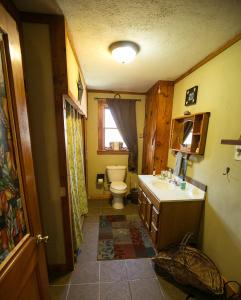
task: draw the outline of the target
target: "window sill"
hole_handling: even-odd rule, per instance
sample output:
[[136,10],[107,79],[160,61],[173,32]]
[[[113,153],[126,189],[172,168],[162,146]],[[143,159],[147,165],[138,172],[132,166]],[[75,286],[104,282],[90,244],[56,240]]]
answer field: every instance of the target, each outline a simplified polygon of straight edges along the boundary
[[129,151],[127,150],[97,150],[97,154],[102,155],[128,155],[129,153]]

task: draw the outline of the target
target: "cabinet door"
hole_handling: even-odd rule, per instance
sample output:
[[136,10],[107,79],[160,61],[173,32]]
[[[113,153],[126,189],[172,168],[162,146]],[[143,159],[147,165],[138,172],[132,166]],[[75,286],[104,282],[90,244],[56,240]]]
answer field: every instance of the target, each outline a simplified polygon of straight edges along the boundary
[[154,245],[157,245],[158,237],[158,231],[154,224],[152,222],[151,225],[151,235],[152,241]]
[[152,215],[151,220],[152,218],[152,223],[154,224],[157,229],[159,225],[159,212],[153,205],[152,211]]
[[139,204],[139,213],[140,217],[143,221],[144,223],[145,217],[145,197],[144,193],[140,188],[138,200]]
[[151,228],[151,223],[152,209],[152,205],[151,200],[147,197],[146,196],[145,203],[145,225],[146,227],[150,232]]

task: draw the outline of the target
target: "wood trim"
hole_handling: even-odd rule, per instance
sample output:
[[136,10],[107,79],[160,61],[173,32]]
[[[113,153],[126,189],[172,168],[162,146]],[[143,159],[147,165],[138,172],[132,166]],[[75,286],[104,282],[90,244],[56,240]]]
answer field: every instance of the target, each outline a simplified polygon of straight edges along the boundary
[[67,63],[65,57],[66,57],[65,36],[65,21],[63,16],[52,16],[50,22],[50,39],[51,47],[52,65],[53,73],[54,93],[55,103],[56,125],[58,145],[58,155],[59,163],[60,181],[61,187],[66,190],[65,196],[61,196],[62,208],[62,212],[64,236],[65,248],[66,266],[69,271],[73,270],[74,266],[74,260],[73,245],[71,211],[69,195],[66,154],[65,135],[64,113],[63,96],[68,93],[67,72]]
[[99,150],[97,151],[104,151],[101,149],[104,149],[104,133],[103,129],[104,123],[104,114],[103,112],[106,105],[106,101],[104,100],[98,102],[98,148]]
[[174,81],[167,81],[163,80],[159,80],[147,90],[145,94],[147,95],[148,94],[152,92],[153,90],[154,89],[158,87],[158,85],[173,86],[174,86]]
[[97,154],[100,155],[128,155],[129,153],[129,151],[125,150],[97,150]]
[[21,22],[34,23],[46,24],[50,24],[52,19],[59,16],[60,17],[64,17],[60,15],[48,14],[37,13],[27,12],[19,12],[20,16],[20,18]]
[[90,93],[99,93],[114,94],[124,94],[139,95],[146,95],[146,92],[139,92],[125,91],[121,91],[105,90],[93,89],[87,88],[87,92]]
[[237,42],[241,39],[241,33],[239,33],[233,37],[220,47],[211,53],[199,62],[187,71],[178,77],[174,82],[175,84],[183,79],[202,66],[211,60],[224,51],[231,46]]
[[69,95],[63,95],[64,100],[68,102],[71,106],[73,106],[76,111],[81,115],[84,116],[84,115],[80,107],[76,101],[71,97],[71,93],[69,92],[68,91]]
[[88,174],[87,163],[87,143],[86,126],[86,120],[82,115],[81,117],[82,129],[83,145],[83,150],[84,162],[85,178],[86,191],[88,191],[88,182],[87,178]]
[[19,12],[18,11],[15,5],[12,1],[6,0],[1,0],[0,2],[1,2],[3,6],[6,10],[16,22],[18,24],[19,24],[20,18]]

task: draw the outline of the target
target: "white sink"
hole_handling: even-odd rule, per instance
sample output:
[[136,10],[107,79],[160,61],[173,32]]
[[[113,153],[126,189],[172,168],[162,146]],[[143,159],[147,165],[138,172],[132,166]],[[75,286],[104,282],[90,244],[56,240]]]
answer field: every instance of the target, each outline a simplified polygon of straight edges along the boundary
[[175,189],[175,185],[174,184],[170,184],[166,181],[162,180],[163,181],[159,180],[153,180],[151,183],[154,187],[162,189],[173,190]]
[[159,178],[157,177],[159,176],[145,175],[138,175],[139,179],[159,200],[164,202],[175,201],[199,201],[204,200],[205,196],[205,192],[200,189],[197,187],[189,183],[186,183],[186,187],[185,190],[181,190],[180,186],[176,186],[173,182],[169,182],[169,180],[163,180]]

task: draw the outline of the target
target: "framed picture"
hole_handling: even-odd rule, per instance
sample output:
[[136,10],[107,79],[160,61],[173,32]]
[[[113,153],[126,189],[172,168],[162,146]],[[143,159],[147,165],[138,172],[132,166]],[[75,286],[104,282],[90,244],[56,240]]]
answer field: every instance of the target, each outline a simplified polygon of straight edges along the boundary
[[78,102],[81,104],[83,93],[83,87],[80,74],[79,73],[79,77],[77,82],[78,94]]
[[197,98],[198,86],[195,86],[191,88],[186,91],[185,106],[188,106],[196,104]]
[[19,158],[17,149],[15,131],[10,97],[10,93],[8,79],[8,73],[6,61],[4,43],[0,32],[0,263],[3,261],[23,237],[27,232],[27,228],[24,213],[23,203],[24,199],[23,195],[21,195],[21,175],[19,169]]

